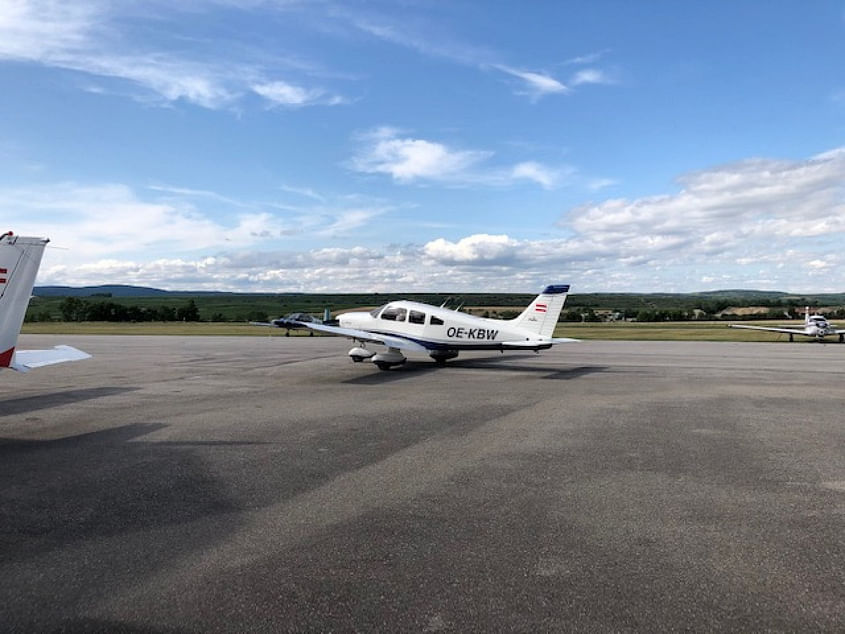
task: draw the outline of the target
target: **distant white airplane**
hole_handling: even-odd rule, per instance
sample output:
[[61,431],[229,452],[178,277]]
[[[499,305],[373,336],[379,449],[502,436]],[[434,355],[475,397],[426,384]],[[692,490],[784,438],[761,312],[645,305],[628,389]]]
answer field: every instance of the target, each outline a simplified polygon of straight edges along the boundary
[[16,350],[17,339],[23,322],[44,249],[49,240],[41,238],[15,236],[11,231],[0,235],[0,368],[9,368],[22,372],[47,365],[89,358],[91,355],[69,346],[60,345],[50,350]]
[[819,314],[810,314],[808,305],[805,309],[805,319],[803,328],[792,327],[788,326],[772,327],[757,326],[737,324],[730,324],[729,327],[734,328],[776,332],[789,334],[789,342],[794,341],[794,335],[813,337],[818,341],[829,335],[838,335],[839,342],[842,343],[845,338],[845,330],[838,329],[835,325],[828,322],[826,318]]
[[[447,308],[409,301],[394,301],[368,312],[350,312],[338,315],[339,326],[307,322],[301,322],[306,328],[347,337],[362,344],[351,349],[348,354],[355,362],[370,360],[383,371],[406,362],[402,351],[427,353],[440,365],[458,356],[460,350],[544,350],[556,344],[579,341],[571,338],[553,338],[552,335],[569,289],[569,285],[550,285],[517,317],[508,321],[478,317]],[[366,348],[367,342],[387,346],[387,351],[376,353]]]

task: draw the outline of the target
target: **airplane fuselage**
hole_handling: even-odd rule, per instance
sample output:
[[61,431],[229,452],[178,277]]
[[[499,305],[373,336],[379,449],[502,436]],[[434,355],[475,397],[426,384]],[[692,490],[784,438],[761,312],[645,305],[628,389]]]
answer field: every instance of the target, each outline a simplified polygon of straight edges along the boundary
[[830,325],[827,320],[820,316],[811,316],[805,326],[805,331],[806,335],[821,338],[831,334],[835,334],[835,330]]
[[490,319],[471,315],[446,308],[416,302],[400,300],[391,302],[369,312],[357,311],[339,315],[339,325],[343,327],[401,337],[417,343],[430,350],[501,350],[505,341],[512,346],[518,341],[528,349],[543,349],[551,347],[552,338],[535,333],[511,324],[508,320]]

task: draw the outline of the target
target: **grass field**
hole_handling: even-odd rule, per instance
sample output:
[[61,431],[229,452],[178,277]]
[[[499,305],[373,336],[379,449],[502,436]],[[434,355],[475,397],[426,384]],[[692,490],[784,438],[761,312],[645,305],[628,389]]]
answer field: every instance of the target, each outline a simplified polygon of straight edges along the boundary
[[[732,341],[788,342],[788,335],[782,334],[728,328],[726,322],[658,322],[652,323],[618,322],[614,323],[562,323],[557,326],[554,336],[571,337],[587,340],[639,340]],[[38,322],[24,324],[23,334],[120,335],[229,336],[285,336],[285,331],[281,329],[251,326],[245,323],[179,322],[125,323],[99,322]],[[307,331],[292,331],[290,336],[309,336]],[[796,337],[796,343],[810,341],[810,338]],[[757,325],[774,325],[776,322],[753,322]],[[828,338],[829,342],[835,342],[837,338]],[[804,322],[796,322],[796,328]]]

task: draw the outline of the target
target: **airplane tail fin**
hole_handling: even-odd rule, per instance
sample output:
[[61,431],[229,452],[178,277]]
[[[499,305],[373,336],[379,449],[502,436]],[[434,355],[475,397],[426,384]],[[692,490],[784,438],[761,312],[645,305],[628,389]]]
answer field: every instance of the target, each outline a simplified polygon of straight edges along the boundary
[[9,367],[13,365],[13,358],[18,336],[23,322],[45,246],[49,240],[41,238],[15,236],[10,232],[0,235],[0,367]]
[[805,326],[809,325],[810,323],[810,313],[809,306],[805,306]]
[[569,289],[569,285],[551,285],[546,287],[520,315],[509,321],[514,325],[548,337],[552,336],[560,314],[565,302]]

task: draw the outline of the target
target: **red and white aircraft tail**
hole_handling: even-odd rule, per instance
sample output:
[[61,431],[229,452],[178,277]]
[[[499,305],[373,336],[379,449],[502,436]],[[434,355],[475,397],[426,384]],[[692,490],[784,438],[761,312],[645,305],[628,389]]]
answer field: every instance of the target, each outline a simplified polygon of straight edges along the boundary
[[5,367],[24,372],[37,367],[87,358],[91,356],[70,346],[58,346],[50,350],[38,350],[16,351],[17,340],[24,318],[44,249],[49,240],[43,238],[23,237],[8,232],[0,235],[0,368]]
[[542,336],[549,337],[553,335],[561,311],[564,305],[569,289],[569,285],[551,285],[546,287],[522,313],[511,321],[512,324],[519,327]]

